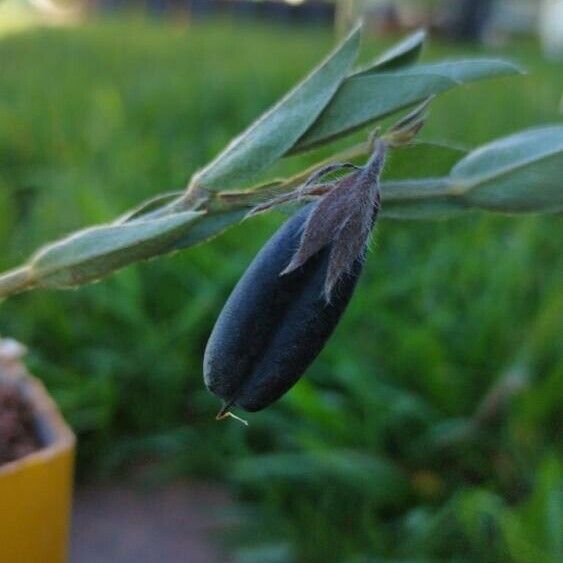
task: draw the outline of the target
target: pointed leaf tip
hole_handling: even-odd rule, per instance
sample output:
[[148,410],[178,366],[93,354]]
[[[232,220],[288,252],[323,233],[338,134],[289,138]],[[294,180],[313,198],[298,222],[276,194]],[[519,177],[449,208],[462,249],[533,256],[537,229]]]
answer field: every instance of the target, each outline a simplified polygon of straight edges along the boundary
[[292,150],[291,154],[303,152],[336,139],[368,124],[423,101],[428,97],[442,93],[459,85],[485,78],[515,74],[519,70],[513,63],[498,59],[469,59],[457,61],[445,61],[381,72],[353,75],[344,82],[325,110]]
[[427,36],[426,30],[419,29],[391,47],[374,60],[373,62],[362,68],[354,72],[354,76],[369,74],[394,69],[412,64],[419,58],[422,49]]
[[208,165],[194,177],[194,184],[210,190],[241,188],[253,181],[259,174],[287,152],[307,130],[327,105],[347,75],[357,56],[359,48],[361,23],[355,27],[344,41],[315,69],[274,106],[254,122],[249,128],[236,138]]
[[457,189],[463,193],[464,199],[472,205],[480,208],[508,212],[560,212],[563,208],[563,125],[554,125],[526,130],[492,142],[477,149],[464,158],[452,169],[451,178]]

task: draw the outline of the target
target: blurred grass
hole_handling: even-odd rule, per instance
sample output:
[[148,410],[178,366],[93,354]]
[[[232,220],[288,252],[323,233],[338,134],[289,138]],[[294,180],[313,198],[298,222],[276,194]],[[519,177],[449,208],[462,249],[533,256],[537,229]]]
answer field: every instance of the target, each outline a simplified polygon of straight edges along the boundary
[[[200,365],[206,338],[228,293],[256,251],[283,217],[261,217],[235,228],[209,244],[160,260],[126,269],[104,283],[67,293],[39,292],[16,297],[0,306],[0,331],[30,344],[32,370],[44,379],[80,436],[79,466],[82,476],[111,476],[132,462],[157,459],[159,478],[185,473],[227,480],[240,499],[242,526],[235,536],[240,561],[345,561],[349,562],[506,561],[529,563],[560,560],[562,529],[561,399],[563,394],[561,221],[556,217],[509,218],[476,214],[445,223],[382,223],[360,287],[334,338],[302,382],[276,406],[252,416],[250,430],[212,419],[218,403],[203,390]],[[314,64],[331,45],[328,32],[213,23],[190,26],[115,21],[62,30],[34,30],[0,40],[0,268],[14,267],[39,245],[75,228],[110,219],[150,195],[182,187],[195,171]],[[528,67],[530,75],[473,85],[442,97],[434,104],[424,138],[455,140],[469,147],[524,127],[555,121],[563,86],[561,68],[541,60],[534,44],[522,43],[505,52]],[[425,59],[460,56],[460,49],[438,44],[425,52]],[[423,162],[420,171],[431,174],[440,163]],[[373,53],[381,44],[371,39],[367,51]]]

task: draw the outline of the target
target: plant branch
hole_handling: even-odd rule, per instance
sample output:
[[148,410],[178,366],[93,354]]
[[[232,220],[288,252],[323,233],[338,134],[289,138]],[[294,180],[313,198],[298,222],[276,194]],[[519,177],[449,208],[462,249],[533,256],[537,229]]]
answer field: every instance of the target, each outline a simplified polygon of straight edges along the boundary
[[[113,222],[83,230],[45,247],[33,255],[28,265],[0,276],[0,299],[33,288],[68,288],[103,279],[118,269],[133,263],[189,247],[211,238],[244,218],[247,210],[275,198],[275,203],[283,204],[286,200],[283,195],[294,191],[312,171],[326,165],[324,161],[291,178],[274,181],[247,191],[233,191],[211,190],[192,181],[187,191],[161,195],[142,204]],[[535,212],[554,213],[563,211],[563,193],[560,172],[563,161],[563,126],[553,125],[528,130],[494,141],[467,154],[444,177],[395,180],[382,183],[383,217],[395,219],[435,219],[449,217],[474,209],[511,213]],[[394,147],[409,144],[424,120],[425,103],[400,121],[389,133]],[[357,145],[330,159],[345,160],[362,155],[371,144],[371,141]],[[326,187],[320,183],[314,189],[321,191]]]
[[23,267],[8,272],[0,276],[0,299],[19,293],[32,288],[35,284],[31,275],[31,269],[28,267]]

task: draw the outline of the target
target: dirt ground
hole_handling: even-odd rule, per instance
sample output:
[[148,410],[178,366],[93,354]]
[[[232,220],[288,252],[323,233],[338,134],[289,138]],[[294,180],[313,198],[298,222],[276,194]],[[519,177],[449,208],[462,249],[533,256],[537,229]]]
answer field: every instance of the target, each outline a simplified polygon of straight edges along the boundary
[[191,484],[175,484],[156,489],[143,490],[129,485],[93,486],[78,489],[75,494],[70,563],[228,563],[229,559],[218,539],[220,529],[228,523],[229,498],[225,493],[210,485],[189,483]]

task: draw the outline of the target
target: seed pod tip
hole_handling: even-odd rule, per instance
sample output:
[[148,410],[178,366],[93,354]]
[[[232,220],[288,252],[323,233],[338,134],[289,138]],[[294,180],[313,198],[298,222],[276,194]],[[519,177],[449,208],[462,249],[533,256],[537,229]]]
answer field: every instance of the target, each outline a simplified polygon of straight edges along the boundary
[[243,425],[248,426],[248,421],[239,417],[233,413],[225,409],[229,409],[229,405],[224,405],[218,413],[215,418],[218,421],[220,421],[230,417],[242,423]]

